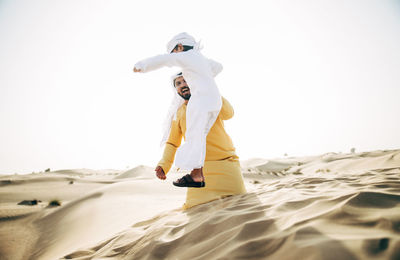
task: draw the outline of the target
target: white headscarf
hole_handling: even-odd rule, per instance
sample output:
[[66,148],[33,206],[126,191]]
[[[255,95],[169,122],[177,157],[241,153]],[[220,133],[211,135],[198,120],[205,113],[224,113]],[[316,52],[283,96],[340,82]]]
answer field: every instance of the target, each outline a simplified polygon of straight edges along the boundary
[[177,44],[180,44],[190,46],[194,46],[192,47],[196,50],[199,50],[200,48],[200,41],[198,42],[195,41],[194,37],[193,37],[185,32],[183,32],[179,34],[174,36],[167,44],[167,53],[171,53]]
[[174,96],[171,103],[166,117],[163,124],[163,135],[160,146],[161,145],[162,147],[167,141],[170,133],[172,122],[172,121],[176,119],[176,114],[178,110],[183,104],[185,100],[177,93],[174,83],[177,78],[182,76],[182,75],[181,71],[180,73],[174,74],[171,78],[172,85],[174,93]]

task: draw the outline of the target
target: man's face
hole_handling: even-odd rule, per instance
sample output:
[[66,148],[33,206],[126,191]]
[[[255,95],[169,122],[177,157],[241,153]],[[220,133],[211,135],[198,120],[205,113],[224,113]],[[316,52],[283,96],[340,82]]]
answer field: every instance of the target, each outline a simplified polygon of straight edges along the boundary
[[190,89],[187,84],[185,80],[181,75],[180,77],[176,78],[175,81],[175,87],[177,91],[177,92],[183,99],[188,100],[189,100],[191,96]]

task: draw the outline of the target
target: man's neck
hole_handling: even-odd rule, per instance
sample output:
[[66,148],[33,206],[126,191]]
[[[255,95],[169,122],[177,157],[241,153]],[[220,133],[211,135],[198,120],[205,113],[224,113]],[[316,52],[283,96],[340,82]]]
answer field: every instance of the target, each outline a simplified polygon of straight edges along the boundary
[[185,100],[184,103],[185,104],[187,105],[189,100]]

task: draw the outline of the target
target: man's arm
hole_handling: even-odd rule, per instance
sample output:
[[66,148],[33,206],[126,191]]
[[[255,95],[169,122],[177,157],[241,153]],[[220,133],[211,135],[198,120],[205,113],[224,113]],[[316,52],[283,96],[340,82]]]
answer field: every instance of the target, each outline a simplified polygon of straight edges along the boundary
[[227,120],[233,117],[234,113],[233,107],[231,105],[223,96],[222,99],[222,105],[219,116],[220,116],[222,120]]
[[171,168],[173,164],[177,148],[181,145],[182,136],[182,132],[178,120],[173,120],[175,121],[172,121],[170,134],[165,146],[162,158],[159,162],[157,166],[156,171],[157,171],[158,166],[161,167],[164,173],[167,174]]

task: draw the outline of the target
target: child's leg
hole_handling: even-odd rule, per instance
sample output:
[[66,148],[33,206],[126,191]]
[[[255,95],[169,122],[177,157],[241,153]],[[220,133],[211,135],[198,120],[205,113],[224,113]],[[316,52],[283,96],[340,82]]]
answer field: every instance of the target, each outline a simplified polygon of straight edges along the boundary
[[201,168],[193,169],[191,173],[192,174],[190,174],[194,181],[205,181],[205,179],[203,173],[203,167],[205,159],[206,151],[206,138],[208,134],[208,133],[215,122],[217,117],[218,117],[219,111],[214,111],[216,112],[208,112],[208,116],[205,127],[204,134],[204,144],[201,144],[204,151],[202,154],[203,156],[203,158],[201,158],[202,162],[202,166]]
[[204,112],[200,110],[195,107],[194,108],[188,105],[186,116],[186,123],[185,144],[180,147],[177,152],[175,161],[175,165],[180,168],[187,170],[191,170],[196,169],[195,173],[199,173],[202,177],[202,172],[201,168],[203,167],[206,154],[206,141],[207,135],[209,131],[214,123],[220,111],[210,112]]

